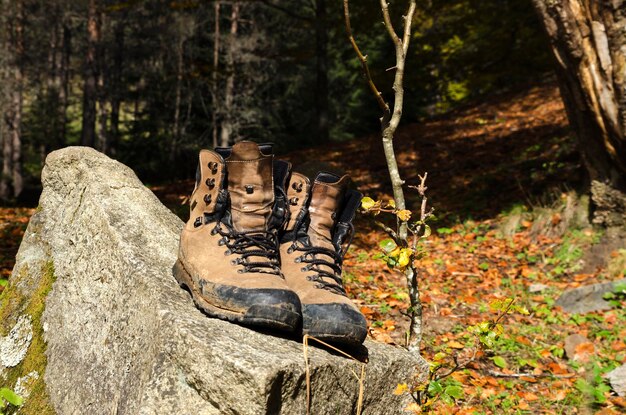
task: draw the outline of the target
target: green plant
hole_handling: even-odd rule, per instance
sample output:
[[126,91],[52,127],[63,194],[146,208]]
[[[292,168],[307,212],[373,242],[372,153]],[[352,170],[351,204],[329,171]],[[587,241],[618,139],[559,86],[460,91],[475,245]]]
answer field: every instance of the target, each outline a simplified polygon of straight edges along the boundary
[[588,396],[591,400],[593,404],[602,404],[607,401],[606,395],[611,389],[602,376],[602,369],[596,364],[593,365],[592,376],[588,379],[579,378],[575,383],[575,387],[582,393]]
[[[494,348],[495,344],[503,337],[504,329],[500,322],[508,314],[512,312],[528,315],[528,311],[523,307],[516,305],[514,299],[505,299],[491,302],[487,307],[493,312],[497,312],[496,317],[491,320],[482,322],[467,328],[466,342],[464,348],[471,350],[470,357],[463,362],[459,361],[459,356],[447,348],[437,353],[430,365],[429,377],[426,381],[411,388],[405,384],[399,384],[396,389],[395,394],[410,393],[416,404],[423,413],[432,410],[435,403],[439,401],[451,406],[458,400],[464,398],[463,385],[451,376],[455,372],[464,370],[481,354]],[[503,368],[508,365],[505,359],[499,355],[491,358],[495,366]],[[532,366],[533,360],[523,362]]]
[[600,233],[587,230],[573,230],[566,233],[560,246],[555,252],[553,257],[546,260],[546,262],[554,266],[551,272],[552,275],[557,276],[567,273],[571,273],[577,271],[581,268],[580,260],[584,253],[584,248],[598,243],[601,236]]
[[603,295],[603,298],[608,301],[610,305],[614,308],[623,308],[624,304],[626,300],[626,282],[617,282],[613,287],[612,291],[608,292]]
[[23,403],[23,398],[18,395],[10,389],[6,388],[0,388],[0,415],[4,415],[6,410],[9,406],[20,407]]

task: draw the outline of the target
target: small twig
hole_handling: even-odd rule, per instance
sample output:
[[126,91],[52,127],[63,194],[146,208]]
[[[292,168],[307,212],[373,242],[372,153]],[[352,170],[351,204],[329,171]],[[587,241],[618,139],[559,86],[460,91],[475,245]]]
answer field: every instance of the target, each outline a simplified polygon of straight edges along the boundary
[[351,355],[321,340],[307,334],[303,335],[303,352],[305,363],[306,391],[306,414],[311,415],[311,382],[310,380],[311,376],[309,359],[308,354],[309,340],[313,340],[329,348],[358,363],[360,363],[361,367],[360,375],[355,372],[351,367],[350,370],[358,382],[359,386],[359,390],[357,400],[357,406],[355,414],[360,415],[362,411],[362,409],[364,394],[365,370],[366,364],[360,361]]
[[464,369],[465,368],[471,363],[475,361],[478,352],[478,348],[476,347],[475,347],[472,355],[467,361],[462,364],[458,364],[458,359],[456,355],[452,356],[455,365],[448,373],[436,377],[436,380],[439,380],[445,378],[449,376],[460,369]]
[[350,42],[357,55],[362,67],[363,72],[367,83],[379,106],[385,115],[390,114],[390,108],[383,98],[381,92],[379,91],[372,78],[369,67],[367,63],[367,56],[363,54],[357,44],[352,32],[350,20],[349,7],[348,0],[343,0],[344,10],[344,15],[346,31]]
[[451,275],[465,276],[476,277],[478,276],[478,274],[466,272],[459,272],[453,271],[455,272],[451,272]]
[[528,377],[537,378],[544,378],[548,377],[559,378],[571,378],[577,375],[573,373],[567,374],[560,374],[544,373],[540,374],[530,373],[512,373],[510,374],[489,370],[486,372],[493,377],[514,378]]
[[398,240],[398,236],[396,232],[391,228],[381,222],[377,221],[375,221],[375,224],[384,231],[391,236],[394,240]]
[[512,306],[515,301],[515,299],[511,299],[510,303],[508,304],[506,308],[498,317],[492,324],[492,327],[495,327],[504,316],[507,315]]

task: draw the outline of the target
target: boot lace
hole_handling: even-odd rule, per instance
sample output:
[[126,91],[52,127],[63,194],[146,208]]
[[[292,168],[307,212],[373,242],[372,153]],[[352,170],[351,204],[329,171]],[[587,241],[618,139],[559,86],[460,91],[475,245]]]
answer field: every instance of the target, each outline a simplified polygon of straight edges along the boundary
[[[295,261],[299,263],[301,262],[307,264],[301,269],[303,272],[310,271],[315,271],[314,275],[307,276],[307,280],[315,282],[317,288],[325,289],[332,292],[345,296],[346,292],[341,277],[341,266],[342,258],[336,251],[326,248],[293,244],[290,248],[291,252],[298,251],[304,252],[301,256],[297,257]],[[322,266],[332,269],[333,273],[321,268]]]
[[231,261],[231,265],[243,265],[243,268],[238,270],[238,273],[242,273],[253,272],[270,274],[282,277],[279,256],[277,249],[277,238],[275,233],[264,231],[258,231],[238,232],[228,226],[223,227],[221,222],[219,222],[211,232],[222,236],[218,243],[221,246],[226,246],[225,255],[238,254],[237,258]]
[[[306,264],[301,270],[303,272],[312,271],[316,274],[307,276],[307,280],[315,282],[317,287],[343,296],[347,295],[341,277],[341,267],[343,262],[343,258],[348,250],[352,241],[354,234],[354,227],[351,223],[347,223],[346,241],[337,241],[335,244],[336,249],[332,249],[315,246],[311,246],[309,237],[306,234],[305,230],[308,225],[308,220],[306,219],[301,223],[297,223],[296,228],[291,245],[286,251],[290,253],[297,251],[304,252],[294,260],[299,263],[302,262]],[[329,268],[332,272],[328,271]]]

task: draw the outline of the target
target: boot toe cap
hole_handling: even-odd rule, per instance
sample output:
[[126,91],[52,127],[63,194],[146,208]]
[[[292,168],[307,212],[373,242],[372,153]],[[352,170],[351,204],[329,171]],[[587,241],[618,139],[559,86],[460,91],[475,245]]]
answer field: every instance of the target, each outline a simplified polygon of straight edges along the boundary
[[367,323],[365,318],[353,305],[342,303],[327,303],[325,304],[302,304],[303,324],[303,332],[317,338],[335,342],[353,344],[362,344],[367,335]]
[[214,307],[210,314],[233,321],[248,325],[255,325],[276,328],[289,331],[295,330],[301,322],[301,305],[298,296],[292,291],[287,289],[247,288],[217,284],[203,284],[201,296]]

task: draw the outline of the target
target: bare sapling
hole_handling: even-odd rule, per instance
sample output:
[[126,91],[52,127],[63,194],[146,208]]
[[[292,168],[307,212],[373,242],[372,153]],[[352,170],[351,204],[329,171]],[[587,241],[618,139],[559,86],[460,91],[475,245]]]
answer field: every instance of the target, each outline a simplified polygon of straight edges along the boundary
[[[411,38],[411,29],[417,1],[409,1],[408,9],[403,17],[403,29],[400,37],[393,26],[386,0],[380,0],[384,26],[395,47],[395,75],[393,85],[393,106],[387,102],[373,80],[367,61],[367,56],[362,53],[353,35],[350,19],[349,0],[343,0],[345,24],[349,40],[361,64],[364,76],[369,89],[375,98],[382,112],[381,120],[382,143],[393,191],[393,199],[386,201],[376,201],[368,197],[363,198],[362,205],[364,210],[374,215],[384,212],[395,215],[395,229],[380,222],[376,223],[391,237],[380,242],[383,252],[380,256],[390,266],[403,272],[408,286],[410,302],[409,314],[410,318],[410,326],[407,336],[407,348],[419,356],[422,337],[422,306],[419,294],[418,274],[414,261],[425,253],[421,242],[430,235],[430,228],[426,222],[432,217],[433,211],[427,207],[426,186],[427,173],[420,177],[420,183],[415,186],[407,186],[417,191],[421,199],[421,205],[417,216],[407,209],[404,191],[405,181],[401,178],[394,150],[393,141],[402,116],[404,93],[403,82],[407,54]],[[411,220],[415,215],[419,218]]]

